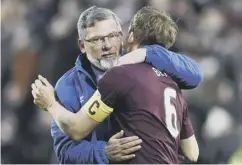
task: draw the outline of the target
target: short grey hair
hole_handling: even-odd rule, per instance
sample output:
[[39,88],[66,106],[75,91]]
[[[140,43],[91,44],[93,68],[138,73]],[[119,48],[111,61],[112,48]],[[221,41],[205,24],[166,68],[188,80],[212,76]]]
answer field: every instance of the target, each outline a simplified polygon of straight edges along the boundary
[[85,34],[84,33],[85,29],[95,26],[96,22],[97,22],[109,19],[114,19],[121,30],[121,21],[117,15],[113,12],[110,9],[93,6],[84,11],[80,16],[77,24],[78,34],[79,40],[83,39]]

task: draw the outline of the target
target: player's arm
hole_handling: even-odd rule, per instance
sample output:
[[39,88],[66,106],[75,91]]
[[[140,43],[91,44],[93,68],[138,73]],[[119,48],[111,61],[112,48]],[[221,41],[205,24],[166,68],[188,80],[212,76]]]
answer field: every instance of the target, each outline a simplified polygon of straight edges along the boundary
[[47,110],[52,116],[61,130],[74,140],[79,140],[84,138],[101,122],[112,113],[113,109],[109,107],[102,102],[100,95],[97,90],[93,95],[80,110],[76,113],[69,111],[63,106],[55,99],[54,89],[47,79],[41,76],[39,76],[37,80],[32,85],[32,94],[34,98],[34,103],[42,109]]
[[202,80],[202,73],[198,65],[195,61],[188,57],[184,55],[173,52],[166,49],[161,46],[157,45],[144,46],[146,47],[143,49],[138,49],[125,55],[120,58],[120,65],[125,64],[136,63],[145,62],[150,64],[161,71],[166,71],[168,74],[170,76],[176,81],[181,89],[190,89],[194,88],[198,86]]
[[[47,110],[52,114],[53,118],[57,121],[60,128],[68,135],[73,139],[81,139],[87,136],[96,126],[110,115],[113,111],[113,106],[118,98],[122,97],[125,94],[134,86],[131,84],[124,68],[119,67],[115,67],[106,72],[103,77],[99,81],[97,87],[98,89],[82,108],[75,114],[66,110],[66,109],[57,102],[56,102]],[[44,83],[47,84],[48,82]],[[42,80],[45,81],[45,79]]]
[[95,127],[105,119],[112,113],[113,109],[105,104],[101,99],[100,95],[98,91],[96,91],[93,95],[81,109],[81,110],[76,113],[73,113],[67,110],[61,105],[56,101],[51,105],[52,106],[47,107],[47,111],[51,114],[53,118],[57,123],[58,125],[62,130],[64,132],[70,137],[74,140],[79,140],[84,138],[92,132]]
[[195,162],[197,161],[199,154],[199,150],[197,142],[194,134],[190,137],[185,139],[181,139],[181,148],[184,154],[190,161]]
[[180,135],[181,141],[181,148],[184,154],[190,161],[195,162],[197,161],[199,154],[199,149],[197,141],[195,137],[192,125],[190,120],[188,116],[188,110],[186,107],[186,110],[184,112],[183,119],[183,123],[181,131],[181,137]]
[[109,107],[102,102],[100,95],[97,90],[93,95],[81,109],[76,113],[69,111],[56,100],[54,94],[54,90],[51,84],[46,79],[39,75],[39,79],[34,82],[36,83],[32,84],[32,92],[34,99],[34,103],[38,105],[42,109],[44,109],[48,111],[56,122],[60,129],[64,132],[70,137],[74,140],[79,140],[84,138],[101,122],[112,113],[113,109]]
[[[104,100],[110,104],[114,104],[117,97],[117,93],[122,93],[118,91],[124,91],[124,85],[119,86],[115,86],[119,83],[119,74],[114,71],[107,72],[99,82],[98,87],[101,92],[101,95],[98,90],[94,94],[81,109],[76,113],[71,112],[69,111],[55,100],[54,94],[54,90],[50,83],[46,79],[39,75],[39,80],[36,81],[35,84],[32,84],[32,92],[34,99],[35,104],[37,104],[40,108],[45,109],[49,112],[62,130],[64,132],[74,140],[78,140],[82,139],[88,135],[96,126],[111,114],[114,109],[107,105],[102,101]],[[102,95],[102,100],[100,99]],[[124,79],[124,76],[121,77]]]
[[[108,156],[106,152],[105,147],[107,146],[107,142],[106,142],[102,140],[95,141],[91,141],[88,139],[89,138],[76,141],[72,140],[69,136],[62,131],[55,120],[53,120],[51,126],[51,135],[53,139],[53,145],[54,151],[60,164],[96,164],[94,163],[101,164],[107,164],[109,163]],[[80,109],[74,107],[72,103],[66,98],[70,97],[75,100],[75,93],[71,93],[75,91],[75,89],[71,90],[68,89],[63,86],[65,82],[61,81],[61,83],[58,83],[55,89],[56,95],[56,96],[61,104],[62,105],[68,110],[74,112],[76,112]],[[90,135],[91,137],[94,135]]]

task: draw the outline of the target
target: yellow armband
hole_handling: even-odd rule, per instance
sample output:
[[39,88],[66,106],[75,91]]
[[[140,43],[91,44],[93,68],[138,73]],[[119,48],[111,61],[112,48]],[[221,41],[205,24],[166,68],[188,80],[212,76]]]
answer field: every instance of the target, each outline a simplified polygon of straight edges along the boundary
[[93,95],[88,101],[82,108],[88,115],[89,117],[98,122],[102,122],[105,119],[113,112],[113,108],[112,108],[108,106],[101,100],[100,94],[97,90]]

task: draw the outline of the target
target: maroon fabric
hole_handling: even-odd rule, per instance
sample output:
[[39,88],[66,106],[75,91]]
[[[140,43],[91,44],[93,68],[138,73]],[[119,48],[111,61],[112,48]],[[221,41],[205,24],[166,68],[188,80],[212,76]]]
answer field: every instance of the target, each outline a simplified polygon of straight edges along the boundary
[[[111,116],[112,120],[112,127],[113,133],[124,130],[126,136],[136,135],[143,140],[142,147],[136,154],[136,157],[130,161],[124,163],[138,164],[145,163],[147,164],[152,163],[158,164],[163,163],[178,163],[178,151],[180,140],[180,138],[187,138],[193,135],[193,131],[192,126],[188,117],[187,106],[186,102],[183,97],[181,92],[176,83],[169,77],[166,74],[159,71],[147,64],[135,64],[116,67],[106,72],[98,84],[98,89],[104,102],[110,106],[114,107],[114,111]],[[174,130],[177,129],[179,134],[176,137],[172,136],[167,126],[166,118]],[[170,120],[167,119],[167,115],[168,108],[173,105],[175,108],[175,114],[170,114]],[[164,93],[168,90],[174,91],[176,97],[168,97],[170,96]],[[165,105],[165,97],[168,101]]]

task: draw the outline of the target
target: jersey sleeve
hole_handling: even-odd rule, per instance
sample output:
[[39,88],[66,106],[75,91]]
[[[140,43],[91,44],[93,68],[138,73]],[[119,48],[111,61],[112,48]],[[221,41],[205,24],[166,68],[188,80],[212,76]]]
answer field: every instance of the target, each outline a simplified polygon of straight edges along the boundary
[[99,92],[101,96],[101,100],[106,104],[111,107],[113,107],[116,101],[122,97],[131,89],[133,85],[130,83],[133,81],[129,81],[130,79],[127,74],[125,68],[125,66],[118,66],[120,67],[115,67],[106,72],[103,76],[99,81],[97,87]]
[[186,106],[183,116],[182,128],[181,131],[180,138],[182,139],[186,139],[190,137],[194,134],[194,132],[190,119],[188,115],[188,110],[187,106]]

